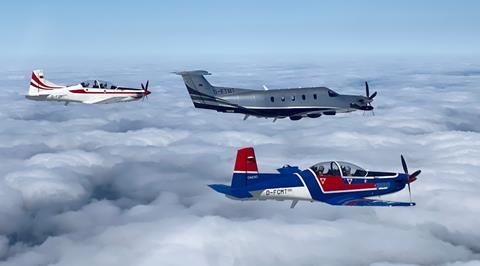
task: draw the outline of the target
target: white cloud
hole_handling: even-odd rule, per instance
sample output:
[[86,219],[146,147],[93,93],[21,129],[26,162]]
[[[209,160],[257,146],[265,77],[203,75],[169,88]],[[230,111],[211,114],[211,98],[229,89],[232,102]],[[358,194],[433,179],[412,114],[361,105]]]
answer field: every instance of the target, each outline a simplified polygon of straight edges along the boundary
[[[242,116],[194,109],[181,79],[168,73],[183,66],[161,66],[117,67],[106,72],[89,70],[86,76],[123,81],[135,85],[149,77],[153,93],[147,102],[92,106],[70,104],[66,107],[60,104],[27,101],[20,94],[26,90],[29,69],[8,72],[0,82],[0,116],[2,123],[0,130],[0,247],[1,265],[286,265],[478,265],[480,260],[479,206],[480,126],[479,110],[480,64],[424,62],[346,62],[300,63],[253,65],[207,64],[200,66],[214,73],[210,80],[223,85],[260,88],[263,83],[272,88],[326,85],[339,92],[364,94],[363,79],[368,79],[372,89],[379,93],[374,102],[376,116],[364,116],[360,113],[296,121],[255,119],[242,120]],[[413,208],[362,208],[334,207],[319,203],[300,203],[292,211],[287,202],[234,202],[209,189],[207,183],[229,183],[236,147],[255,145],[260,170],[273,171],[284,164],[299,165],[302,169],[322,160],[339,159],[353,162],[373,170],[401,171],[400,154],[404,154],[410,169],[423,169],[419,180],[412,184],[413,196],[418,205]],[[45,73],[66,83],[79,78],[80,70],[58,71],[53,67]],[[408,193],[404,191],[384,198],[407,201]]]

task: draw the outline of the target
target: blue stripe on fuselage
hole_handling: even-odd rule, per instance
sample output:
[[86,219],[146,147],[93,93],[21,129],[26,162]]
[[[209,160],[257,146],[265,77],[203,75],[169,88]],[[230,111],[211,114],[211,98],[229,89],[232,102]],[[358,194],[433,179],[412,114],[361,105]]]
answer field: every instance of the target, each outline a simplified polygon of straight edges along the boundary
[[313,173],[307,169],[299,173],[308,189],[311,195],[314,200],[321,201],[324,196],[324,194],[323,194]]

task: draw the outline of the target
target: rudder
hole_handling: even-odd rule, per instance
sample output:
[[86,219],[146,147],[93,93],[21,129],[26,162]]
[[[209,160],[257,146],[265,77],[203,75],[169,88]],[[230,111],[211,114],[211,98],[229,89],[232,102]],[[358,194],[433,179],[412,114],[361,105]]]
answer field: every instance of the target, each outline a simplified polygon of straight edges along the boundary
[[238,150],[233,174],[232,179],[231,188],[237,188],[246,186],[254,180],[258,178],[258,169],[255,155],[253,147],[243,148]]

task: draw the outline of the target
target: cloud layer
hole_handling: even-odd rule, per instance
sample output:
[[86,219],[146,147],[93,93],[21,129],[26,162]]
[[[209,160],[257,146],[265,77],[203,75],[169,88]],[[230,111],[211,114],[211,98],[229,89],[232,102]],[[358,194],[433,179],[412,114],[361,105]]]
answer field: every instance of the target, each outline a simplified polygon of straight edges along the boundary
[[[363,81],[368,79],[373,89],[379,92],[374,103],[376,116],[362,116],[361,112],[345,115],[296,121],[255,119],[242,120],[242,116],[194,109],[180,78],[169,73],[180,68],[170,65],[117,66],[105,71],[94,69],[68,71],[54,66],[44,71],[47,79],[67,83],[95,77],[133,86],[149,78],[153,92],[147,102],[92,106],[73,104],[66,107],[61,104],[26,101],[21,94],[26,92],[30,69],[10,69],[3,67],[0,74],[0,116],[2,123],[0,130],[0,265],[366,265],[480,265],[480,232],[478,228],[480,213],[480,106],[480,63],[463,61],[394,62],[386,60],[366,63],[353,62],[232,64],[222,63],[207,63],[202,66],[212,72],[211,81],[218,84],[260,89],[263,83],[272,88],[325,85],[341,93],[364,94]],[[400,154],[404,154],[411,169],[423,169],[419,180],[412,185],[415,208],[360,208],[334,207],[319,203],[300,203],[292,210],[287,202],[234,202],[209,189],[207,183],[229,183],[236,148],[254,145],[261,170],[272,171],[285,163],[305,168],[319,161],[337,159],[349,161],[373,170],[401,171]],[[404,191],[384,199],[407,200],[409,195]],[[199,67],[185,64],[186,69]]]

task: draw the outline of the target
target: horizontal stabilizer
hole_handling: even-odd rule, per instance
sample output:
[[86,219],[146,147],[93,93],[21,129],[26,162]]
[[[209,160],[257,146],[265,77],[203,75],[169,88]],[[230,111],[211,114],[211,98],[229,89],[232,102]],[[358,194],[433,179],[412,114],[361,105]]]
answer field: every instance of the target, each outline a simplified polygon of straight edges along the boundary
[[229,186],[220,184],[213,184],[208,186],[210,187],[217,192],[233,197],[241,199],[254,197],[249,193],[249,192],[243,189],[233,189]]
[[183,75],[200,76],[206,75],[210,75],[212,74],[207,71],[203,70],[195,70],[191,71],[186,71],[172,72],[175,74],[185,76]]

